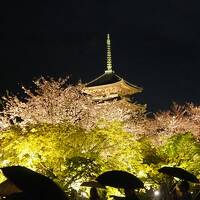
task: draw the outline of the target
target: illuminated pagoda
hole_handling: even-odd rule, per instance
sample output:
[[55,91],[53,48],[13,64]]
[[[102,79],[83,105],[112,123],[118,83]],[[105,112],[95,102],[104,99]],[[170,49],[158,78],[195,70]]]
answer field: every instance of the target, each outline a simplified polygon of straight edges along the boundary
[[107,36],[107,68],[103,74],[85,85],[87,86],[84,88],[84,92],[92,96],[94,100],[99,101],[103,101],[115,99],[120,99],[125,98],[129,100],[130,100],[132,95],[136,93],[142,92],[142,88],[141,88],[130,83],[119,76],[113,71],[112,66],[111,45],[110,37],[108,33]]

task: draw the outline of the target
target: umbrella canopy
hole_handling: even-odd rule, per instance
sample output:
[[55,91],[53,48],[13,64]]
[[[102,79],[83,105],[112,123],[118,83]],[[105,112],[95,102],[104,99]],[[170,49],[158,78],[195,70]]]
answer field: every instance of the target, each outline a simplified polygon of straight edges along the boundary
[[123,199],[123,200],[127,198],[125,197],[112,195],[109,196],[116,200],[120,200]]
[[87,182],[84,182],[80,185],[82,186],[89,187],[101,188],[105,189],[106,187],[98,182],[96,181],[91,181]]
[[18,192],[20,193],[14,193],[10,195],[6,196],[6,198],[4,199],[9,200],[35,200],[33,198],[35,197],[32,198],[23,192]]
[[23,191],[19,189],[14,183],[7,179],[8,180],[6,180],[0,184],[0,196],[6,196],[10,195],[14,193],[18,193]]
[[61,190],[59,186],[50,179],[49,178],[31,170],[25,167],[19,166],[11,166],[9,167],[5,167],[1,168],[2,171],[4,175],[20,189],[25,193],[28,194],[35,196],[35,199],[45,199],[54,200],[52,199],[62,200],[66,199],[64,192]]
[[138,178],[132,174],[129,173],[125,171],[115,170],[111,171],[108,171],[104,173],[97,177],[97,181],[104,185],[119,188],[134,188],[132,189],[140,188],[144,187],[144,185],[142,181]]
[[170,176],[176,177],[183,180],[189,181],[195,183],[199,183],[199,181],[196,176],[189,172],[181,168],[175,167],[163,167],[158,170],[158,171],[162,173],[166,174]]

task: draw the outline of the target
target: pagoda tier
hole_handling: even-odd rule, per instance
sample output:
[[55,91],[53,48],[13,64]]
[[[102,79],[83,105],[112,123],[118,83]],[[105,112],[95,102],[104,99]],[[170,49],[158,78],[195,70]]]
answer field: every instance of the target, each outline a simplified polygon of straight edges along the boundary
[[90,95],[92,95],[95,100],[107,100],[115,98],[128,97],[132,96],[134,94],[142,91],[142,88],[136,86],[131,84],[120,77],[112,71],[113,72],[105,72],[105,73],[94,80],[88,83],[84,89],[84,92]]

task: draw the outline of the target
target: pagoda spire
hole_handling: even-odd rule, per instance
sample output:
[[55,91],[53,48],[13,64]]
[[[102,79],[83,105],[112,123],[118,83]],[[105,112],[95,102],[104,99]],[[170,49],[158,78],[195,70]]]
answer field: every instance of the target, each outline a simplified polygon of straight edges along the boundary
[[111,47],[110,35],[108,32],[107,37],[107,43],[106,41],[107,47],[107,70],[104,72],[108,73],[112,73],[113,72],[112,67],[112,62]]

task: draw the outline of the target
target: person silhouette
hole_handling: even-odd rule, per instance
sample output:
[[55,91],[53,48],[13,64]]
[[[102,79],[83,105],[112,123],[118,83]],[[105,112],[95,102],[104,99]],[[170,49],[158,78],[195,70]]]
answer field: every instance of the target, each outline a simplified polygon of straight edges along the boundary
[[189,193],[190,186],[188,182],[186,181],[182,181],[178,183],[177,183],[174,189],[173,196],[173,200],[191,200],[192,198],[190,191]]
[[128,188],[124,188],[125,195],[125,199],[128,200],[139,200],[139,199],[136,194],[134,190],[135,189]]
[[97,187],[92,187],[90,190],[90,198],[88,199],[93,200],[100,200],[100,198],[98,194],[98,192],[96,188]]

